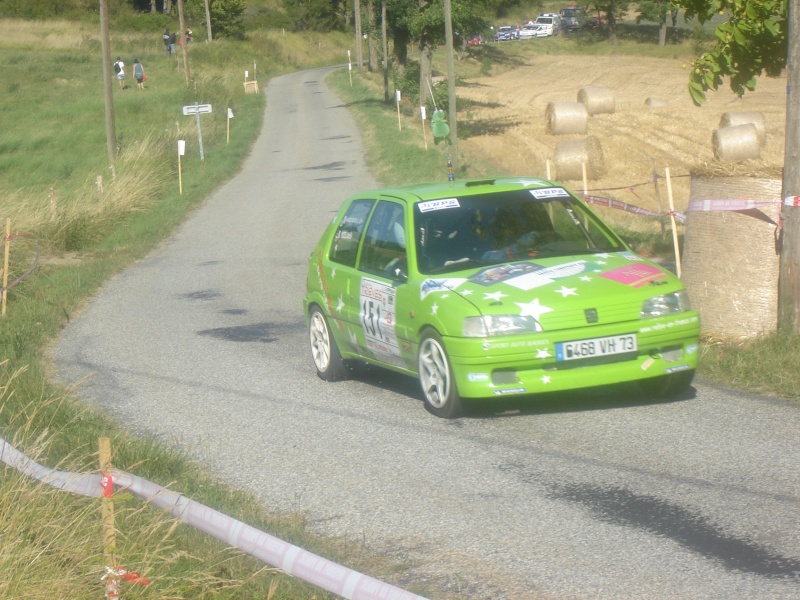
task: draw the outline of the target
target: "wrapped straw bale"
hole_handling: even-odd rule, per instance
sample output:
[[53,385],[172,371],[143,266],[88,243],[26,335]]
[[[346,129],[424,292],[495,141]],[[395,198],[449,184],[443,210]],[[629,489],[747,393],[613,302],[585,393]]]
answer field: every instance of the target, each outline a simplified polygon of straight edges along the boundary
[[586,163],[587,178],[594,179],[599,177],[605,172],[604,157],[601,143],[595,136],[580,139],[560,141],[556,146],[555,157],[557,176],[558,180],[581,180],[583,176],[582,164]]
[[760,155],[760,148],[756,126],[751,123],[726,127],[715,130],[712,136],[712,144],[715,158],[722,161],[737,162],[749,159],[758,159]]
[[779,256],[776,250],[776,223],[780,215],[781,179],[744,176],[717,176],[692,173],[690,188],[690,202],[739,199],[770,201],[774,204],[744,212],[688,210],[682,257],[682,280],[689,294],[693,307],[700,311],[702,332],[714,336],[745,338],[774,331],[777,326]]
[[553,135],[576,134],[586,135],[588,128],[588,113],[585,105],[578,102],[550,102],[547,107],[545,116],[547,132]]
[[609,87],[603,87],[595,86],[593,87],[585,87],[580,89],[577,96],[577,101],[585,105],[589,115],[605,113],[615,113],[615,100]]
[[727,112],[722,115],[719,126],[721,128],[734,126],[752,123],[756,128],[759,144],[762,148],[766,143],[766,128],[763,113],[756,111],[750,112]]
[[662,108],[668,106],[668,102],[665,100],[653,97],[648,97],[645,101],[645,105],[650,108]]

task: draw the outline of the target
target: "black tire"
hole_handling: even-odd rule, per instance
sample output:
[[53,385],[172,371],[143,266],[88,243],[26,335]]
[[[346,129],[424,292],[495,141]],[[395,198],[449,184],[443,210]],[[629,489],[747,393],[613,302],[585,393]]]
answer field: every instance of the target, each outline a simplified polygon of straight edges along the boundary
[[436,333],[432,331],[426,333],[420,341],[418,357],[418,366],[419,378],[425,400],[425,409],[439,418],[452,419],[461,416],[463,409],[447,354],[441,337]]
[[683,395],[689,388],[693,380],[695,374],[695,370],[688,370],[644,380],[639,382],[640,387],[647,393],[657,398],[668,398]]
[[324,315],[318,307],[314,306],[311,310],[309,316],[309,335],[311,355],[319,377],[326,381],[335,381],[347,378],[348,370],[345,362],[342,358]]

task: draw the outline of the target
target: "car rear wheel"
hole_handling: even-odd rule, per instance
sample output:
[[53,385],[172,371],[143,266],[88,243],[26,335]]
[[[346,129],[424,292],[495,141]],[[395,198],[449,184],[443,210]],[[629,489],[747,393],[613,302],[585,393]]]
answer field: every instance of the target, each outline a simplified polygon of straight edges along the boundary
[[427,410],[436,416],[448,419],[456,418],[462,414],[462,407],[447,354],[440,336],[433,332],[425,333],[420,343],[418,358],[418,366],[420,383],[425,397],[425,406]]
[[333,381],[344,379],[347,373],[346,364],[342,358],[324,315],[318,307],[313,307],[310,313],[309,322],[309,334],[311,353],[318,375],[322,380]]

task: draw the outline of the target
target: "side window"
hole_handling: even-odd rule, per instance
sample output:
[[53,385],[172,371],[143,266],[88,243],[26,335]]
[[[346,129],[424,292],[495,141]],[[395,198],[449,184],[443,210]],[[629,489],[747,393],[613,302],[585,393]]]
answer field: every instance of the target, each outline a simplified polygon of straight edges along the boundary
[[404,207],[399,204],[382,200],[377,206],[366,231],[359,268],[364,271],[387,277],[393,277],[393,269],[398,268],[406,269],[406,240]]
[[374,200],[357,200],[351,204],[338,226],[329,255],[330,260],[351,267],[355,267],[359,242],[369,213],[374,203]]

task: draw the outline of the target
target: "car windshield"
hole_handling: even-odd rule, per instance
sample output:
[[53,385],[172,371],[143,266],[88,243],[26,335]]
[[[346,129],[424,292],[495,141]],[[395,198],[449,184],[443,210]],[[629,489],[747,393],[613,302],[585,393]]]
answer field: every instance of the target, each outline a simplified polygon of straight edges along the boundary
[[537,23],[546,24],[552,24],[552,18],[548,17],[540,17],[538,18],[537,19]]
[[620,240],[578,201],[561,187],[532,190],[518,190],[418,202],[415,206],[415,239],[418,269],[423,274],[435,274],[529,258],[576,255],[620,251],[627,249]]

